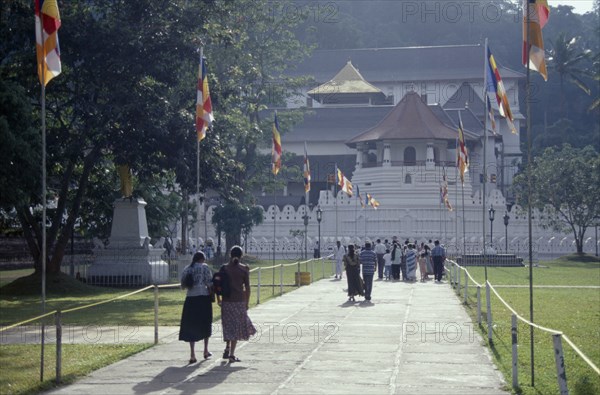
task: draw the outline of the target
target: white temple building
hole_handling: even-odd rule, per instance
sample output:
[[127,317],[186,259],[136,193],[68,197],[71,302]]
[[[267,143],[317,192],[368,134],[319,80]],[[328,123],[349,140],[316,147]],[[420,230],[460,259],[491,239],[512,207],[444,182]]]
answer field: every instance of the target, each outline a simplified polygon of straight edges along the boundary
[[[315,84],[304,89],[302,95],[289,99],[286,108],[276,108],[280,112],[303,107],[306,112],[303,122],[282,134],[282,150],[297,154],[295,161],[283,165],[302,167],[305,141],[308,148],[312,182],[307,208],[302,180],[288,180],[285,188],[274,197],[256,191],[258,203],[264,208],[264,223],[254,229],[246,242],[249,253],[266,254],[272,250],[274,233],[278,252],[297,251],[304,248],[300,239],[291,236],[291,230],[304,230],[304,214],[308,212],[308,248],[311,252],[320,230],[323,251],[339,239],[345,243],[396,237],[402,239],[420,240],[438,239],[459,249],[468,244],[481,251],[484,225],[487,240],[500,250],[522,251],[527,242],[528,228],[526,215],[516,206],[510,187],[522,157],[518,135],[511,132],[492,99],[495,129],[485,112],[483,87],[484,47],[479,45],[448,46],[397,48],[377,48],[315,51],[311,57],[297,67],[298,74],[315,76]],[[520,113],[518,85],[524,74],[499,66],[518,130],[524,118]],[[459,115],[463,122],[470,163],[463,188],[460,182],[456,165]],[[534,217],[534,239],[539,252],[557,245],[569,247],[569,235],[556,235],[540,227]],[[355,196],[338,193],[336,198],[331,180],[336,165],[352,181]],[[207,225],[202,219],[196,228],[197,238],[216,237],[210,219],[213,208],[207,207]],[[368,192],[380,203],[379,209],[363,208],[356,194],[359,189],[363,199]],[[441,203],[440,191],[445,173],[452,212]],[[484,178],[483,163],[484,136],[486,136],[486,200],[484,208],[482,196]],[[489,221],[488,212],[491,205],[496,211],[494,222]],[[315,221],[317,207],[323,211],[322,223]],[[504,226],[503,217],[506,213],[510,218],[508,227]],[[593,249],[594,244],[588,240],[586,250]]]

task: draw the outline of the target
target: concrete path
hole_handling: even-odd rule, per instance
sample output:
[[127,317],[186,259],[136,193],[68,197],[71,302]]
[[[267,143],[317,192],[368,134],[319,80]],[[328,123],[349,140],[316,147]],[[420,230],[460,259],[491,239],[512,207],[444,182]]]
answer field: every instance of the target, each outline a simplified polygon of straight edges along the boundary
[[162,344],[95,372],[74,384],[52,392],[58,394],[192,394],[205,392],[247,394],[443,394],[506,394],[503,380],[459,300],[447,284],[375,282],[372,302],[349,303],[343,289],[347,287],[344,281],[323,280],[270,301],[250,310],[250,315],[258,330],[256,337],[239,345],[236,354],[243,362],[230,364],[220,358],[223,347],[219,334],[213,335],[210,348],[214,355],[212,359],[188,366],[189,349],[186,343],[174,341],[175,333]]

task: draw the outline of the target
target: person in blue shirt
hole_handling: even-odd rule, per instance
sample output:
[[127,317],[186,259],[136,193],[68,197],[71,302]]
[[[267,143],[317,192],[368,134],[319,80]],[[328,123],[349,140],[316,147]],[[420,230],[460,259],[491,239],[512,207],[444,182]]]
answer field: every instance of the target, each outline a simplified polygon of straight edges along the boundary
[[444,268],[443,266],[446,256],[445,250],[440,244],[439,240],[435,240],[434,244],[434,248],[432,249],[431,254],[433,260],[434,266],[434,277],[436,282],[441,282]]
[[377,264],[377,256],[375,252],[371,250],[371,243],[366,241],[364,250],[362,250],[359,256],[359,261],[362,267],[362,272],[365,290],[365,300],[370,301],[373,283],[373,278],[376,270]]

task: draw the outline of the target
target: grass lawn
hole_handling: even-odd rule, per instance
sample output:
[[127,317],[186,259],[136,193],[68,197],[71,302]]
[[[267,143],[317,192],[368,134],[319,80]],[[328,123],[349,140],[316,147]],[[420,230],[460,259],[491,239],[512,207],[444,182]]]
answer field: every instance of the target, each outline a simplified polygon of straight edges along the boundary
[[[600,289],[570,288],[534,288],[534,323],[563,332],[598,366],[600,366]],[[530,346],[530,327],[519,321],[518,329],[519,349],[519,380],[520,388],[516,393],[529,394],[559,394],[551,334],[537,329],[534,330],[535,387],[531,387]],[[533,270],[533,285],[541,285],[600,286],[600,262],[596,259],[579,260],[575,257],[567,257],[549,262],[543,262]],[[512,381],[511,360],[512,356],[511,333],[511,312],[492,294],[493,337],[494,341],[490,348],[496,363],[503,373],[509,386]],[[563,347],[568,385],[571,394],[600,394],[600,378],[573,350],[564,340]],[[529,285],[529,268],[488,268],[488,279],[492,285]],[[529,318],[529,288],[497,288],[497,293],[523,317]],[[468,311],[475,319],[476,311],[476,288],[469,287]],[[468,267],[469,272],[480,283],[484,283],[484,269],[480,267]],[[485,323],[485,289],[482,289],[482,303],[483,325],[481,329],[482,337],[487,340],[487,327]],[[461,300],[465,292],[462,287],[460,295]],[[463,276],[460,284],[464,286]]]
[[[55,354],[56,350],[54,345],[46,345],[45,352],[44,382],[40,382],[40,346],[24,345],[1,345],[0,350],[0,393],[5,395],[14,394],[30,394],[53,388],[55,384]],[[102,367],[118,361],[150,347],[150,344],[102,345],[63,345],[62,366],[62,382],[66,384],[74,381],[78,378]]]
[[[51,345],[46,345],[45,370],[45,382],[39,383],[40,345],[1,345],[0,350],[0,394],[17,394],[34,393],[52,387],[55,373],[55,348]],[[104,304],[64,314],[63,325],[140,325],[149,326],[154,324],[154,295],[152,289],[137,294]],[[123,345],[63,345],[63,382],[68,383],[92,371],[117,361],[151,346],[147,344]],[[134,291],[90,286],[79,283],[71,284],[68,279],[60,289],[49,290],[47,298],[47,311],[59,309],[63,310],[110,299]],[[0,325],[8,325],[40,315],[41,310],[40,297],[31,292],[19,293],[19,288],[34,287],[39,290],[39,284],[33,284],[35,279],[31,279],[32,284],[9,288],[0,291]],[[280,280],[283,279],[283,293],[296,289],[295,280],[296,265],[283,267],[283,278],[280,273],[281,268],[269,269],[261,269],[261,277],[260,302],[263,303],[270,298],[280,296]],[[185,297],[185,292],[177,288],[159,288],[159,325],[179,325],[181,311]],[[31,274],[32,270],[0,271],[0,287],[15,280]],[[316,280],[331,274],[331,262],[326,260],[323,266],[319,261],[315,263],[313,269]],[[256,305],[258,271],[252,271],[250,279],[252,287],[251,306]],[[251,268],[272,266],[272,261],[252,263]],[[214,321],[220,320],[220,309],[214,304]],[[302,271],[311,271],[310,264],[301,266]],[[53,316],[46,318],[46,324],[53,324]],[[276,261],[277,265],[291,263],[288,261]],[[275,277],[275,287],[271,286]]]

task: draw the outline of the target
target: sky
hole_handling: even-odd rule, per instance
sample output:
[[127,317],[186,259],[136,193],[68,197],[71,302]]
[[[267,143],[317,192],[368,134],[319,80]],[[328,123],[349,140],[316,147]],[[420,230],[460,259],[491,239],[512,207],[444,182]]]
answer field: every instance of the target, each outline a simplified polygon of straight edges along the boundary
[[573,6],[576,13],[583,14],[590,11],[593,11],[593,7],[594,1],[592,0],[573,0],[569,1],[561,0],[549,0],[548,2],[550,6],[565,5]]

